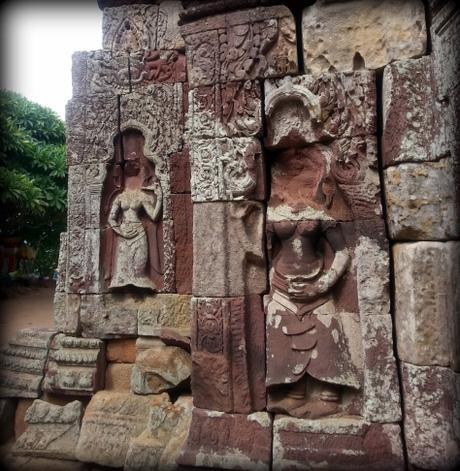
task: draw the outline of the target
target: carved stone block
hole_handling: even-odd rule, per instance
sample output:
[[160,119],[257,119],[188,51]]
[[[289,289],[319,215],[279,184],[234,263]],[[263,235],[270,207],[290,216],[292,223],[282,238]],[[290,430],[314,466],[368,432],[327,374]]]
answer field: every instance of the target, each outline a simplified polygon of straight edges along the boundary
[[147,469],[173,470],[177,469],[177,465],[176,461],[187,437],[189,431],[192,414],[192,402],[191,397],[185,396],[181,396],[175,403],[162,410],[152,408],[150,413],[149,422],[146,430],[140,435],[131,441],[129,447],[124,467],[125,471],[143,471]]
[[169,327],[173,328],[183,335],[190,335],[192,314],[191,311],[191,296],[187,295],[169,294],[159,294],[150,298],[138,306],[138,332],[140,336],[153,336],[159,337],[162,327]]
[[358,71],[347,73],[324,73],[320,75],[305,75],[265,81],[265,113],[268,118],[268,127],[266,141],[266,145],[271,148],[285,148],[297,143],[301,145],[347,137],[363,136],[375,133],[376,121],[376,100],[375,73],[371,71]]
[[116,339],[114,340],[110,340],[106,342],[106,358],[107,362],[122,363],[135,363],[136,353],[135,347],[136,339]]
[[459,284],[460,242],[418,242],[416,243],[400,243],[393,246],[393,254],[395,277],[395,315],[398,355],[401,360],[416,365],[427,365],[449,366],[457,371],[460,367],[460,347],[457,341],[460,336],[460,327],[457,318],[460,307],[460,293],[457,288]]
[[127,337],[133,337],[137,335],[137,318],[139,307],[143,303],[142,299],[133,298],[126,294],[121,293],[119,294],[89,295],[82,295],[80,303],[80,316],[81,328],[83,337],[105,339]]
[[67,266],[67,234],[68,233],[64,232],[60,234],[60,241],[58,263],[57,271],[58,273],[58,277],[56,282],[55,293],[61,293],[65,292],[66,284],[66,280],[67,272],[66,274]]
[[114,392],[121,393],[131,393],[131,379],[133,368],[134,367],[133,363],[108,363],[105,372],[105,381],[104,390]]
[[176,292],[180,294],[191,294],[192,290],[193,258],[193,216],[192,199],[190,194],[177,194],[171,196],[172,204],[172,214],[174,226],[175,256],[175,276]]
[[33,403],[26,413],[25,420],[28,425],[26,430],[19,438],[14,445],[13,452],[15,455],[68,460],[76,460],[75,454],[80,432],[81,421],[83,413],[83,404],[78,401],[74,401],[62,407],[37,399]]
[[147,51],[141,51],[130,54],[130,85],[132,91],[141,91],[151,85],[163,83],[187,82],[186,59],[184,53],[174,50],[149,50]]
[[0,397],[38,398],[40,394],[45,365],[51,340],[56,332],[42,329],[22,329],[17,332],[15,338],[9,341],[8,346],[2,350],[0,357]]
[[196,87],[189,92],[189,106],[187,126],[191,136],[198,138],[219,137],[242,137],[259,136],[262,132],[262,116],[261,85],[259,81],[247,81]]
[[297,58],[295,24],[293,16],[285,6],[276,7],[256,8],[206,18],[181,26],[181,32],[185,41],[190,83],[192,87],[222,82],[282,76],[286,74],[297,72]]
[[260,296],[249,296],[238,298],[193,298],[193,326],[191,343],[193,368],[192,373],[192,389],[195,407],[217,410],[229,413],[249,413],[264,409],[266,404],[265,381],[265,348],[264,315]]
[[304,59],[306,71],[312,73],[323,73],[333,68],[341,72],[363,69],[377,69],[395,60],[407,59],[425,54],[427,38],[424,7],[423,2],[419,0],[410,0],[402,4],[397,0],[387,0],[377,3],[367,0],[358,0],[351,2],[321,2],[305,8],[302,19],[302,24]]
[[408,460],[411,465],[420,469],[455,469],[460,455],[459,421],[460,411],[460,375],[453,372],[449,369],[435,366],[421,367],[402,362],[402,383],[404,398],[404,422],[405,438],[408,454]]
[[401,470],[405,469],[400,426],[396,424],[373,424],[354,418],[333,418],[317,420],[299,419],[284,416],[276,416],[274,421],[273,440],[273,468],[278,470],[304,469],[307,463],[310,470],[318,468],[341,470]]
[[228,201],[248,199],[255,200],[263,200],[265,196],[265,168],[264,159],[259,141],[253,138],[235,138],[231,139],[224,138],[218,139],[194,140],[191,146],[192,188],[192,198],[194,202],[217,201]]
[[130,52],[144,49],[148,50],[155,49],[182,49],[184,45],[178,29],[179,14],[182,9],[181,3],[177,1],[164,1],[159,5],[143,5],[137,4],[121,5],[116,8],[103,8],[103,48],[115,52],[125,51]]
[[450,158],[443,158],[436,162],[410,163],[404,163],[384,169],[385,189],[389,234],[393,240],[434,240],[454,238],[460,236],[460,227],[457,215],[459,211],[455,183],[455,168]]
[[129,93],[131,88],[130,84],[131,80],[130,75],[130,61],[128,53],[112,54],[111,52],[103,50],[97,50],[93,51],[87,51],[77,52],[72,55],[72,73],[73,97],[100,95],[114,96]]
[[71,335],[78,335],[80,332],[80,306],[81,296],[78,294],[70,294],[56,291],[54,297],[53,315],[54,319],[53,325],[55,330],[61,332]]
[[57,334],[53,339],[51,343],[46,368],[46,372],[42,388],[45,391],[54,393],[76,395],[91,395],[95,392],[103,388],[104,383],[105,365],[105,347],[103,341],[96,339],[87,339],[67,336],[64,334]]
[[270,466],[272,437],[272,421],[269,414],[265,412],[257,412],[249,415],[237,414],[231,414],[194,408],[192,412],[192,421],[185,449],[178,460],[179,464],[187,466],[220,469],[269,470]]
[[131,388],[134,393],[139,394],[155,394],[175,389],[184,385],[186,381],[190,378],[192,363],[189,353],[179,347],[162,346],[151,348],[144,351],[137,355],[131,378]]
[[383,83],[383,127],[382,148],[383,162],[385,166],[404,162],[433,161],[446,154],[445,143],[441,142],[444,136],[440,135],[440,127],[442,119],[440,105],[436,100],[436,96],[434,78],[432,74],[432,58],[428,56],[422,58],[404,61],[398,61],[388,65],[384,70]]
[[86,163],[98,163],[105,162],[113,158],[113,140],[118,131],[118,123],[119,115],[118,100],[116,96],[110,96],[99,95],[95,96],[84,96],[74,98],[68,102],[66,107],[67,151],[68,166]]
[[249,201],[243,202],[211,203],[194,204],[194,223],[193,236],[194,252],[193,295],[198,296],[240,296],[263,293],[266,288],[266,273],[264,243],[264,210],[261,203]]
[[96,463],[100,465],[120,468],[124,465],[130,441],[142,433],[147,426],[151,409],[155,409],[160,414],[162,410],[169,406],[170,402],[167,394],[144,396],[138,396],[127,393],[101,391],[95,394],[86,409],[82,424],[81,432],[76,452],[77,459],[84,462]]

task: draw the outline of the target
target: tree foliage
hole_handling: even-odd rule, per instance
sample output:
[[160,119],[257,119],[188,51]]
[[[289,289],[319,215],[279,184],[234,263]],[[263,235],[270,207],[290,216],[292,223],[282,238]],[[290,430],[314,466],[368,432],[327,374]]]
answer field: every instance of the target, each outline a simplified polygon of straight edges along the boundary
[[59,243],[59,233],[65,230],[66,222],[66,186],[65,125],[53,111],[30,101],[18,94],[7,90],[0,90],[0,237],[20,237],[37,249],[36,268],[43,274],[48,274],[56,266]]

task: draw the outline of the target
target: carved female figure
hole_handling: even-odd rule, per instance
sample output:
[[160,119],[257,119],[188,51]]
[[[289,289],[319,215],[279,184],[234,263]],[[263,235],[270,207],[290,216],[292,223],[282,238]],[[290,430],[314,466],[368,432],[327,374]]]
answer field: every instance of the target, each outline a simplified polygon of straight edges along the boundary
[[108,195],[107,218],[107,230],[110,235],[106,240],[109,262],[105,278],[109,281],[108,288],[112,290],[132,286],[145,289],[159,290],[162,286],[158,284],[162,274],[160,248],[161,240],[157,237],[158,227],[161,218],[162,200],[162,192],[160,184],[150,166],[142,154],[143,138],[139,132],[129,131],[122,136],[123,142],[122,150],[124,154],[121,163],[114,166],[113,177],[116,189]]
[[268,407],[270,411],[301,417],[315,418],[335,413],[339,411],[341,387],[360,388],[360,381],[357,370],[352,362],[341,324],[335,313],[333,298],[334,289],[350,265],[350,257],[340,223],[334,222],[339,214],[346,217],[347,211],[345,200],[334,182],[331,170],[330,153],[325,145],[313,145],[300,149],[291,149],[279,154],[273,167],[272,191],[268,213],[268,231],[273,243],[271,278],[271,289],[267,305],[267,385],[271,390]]

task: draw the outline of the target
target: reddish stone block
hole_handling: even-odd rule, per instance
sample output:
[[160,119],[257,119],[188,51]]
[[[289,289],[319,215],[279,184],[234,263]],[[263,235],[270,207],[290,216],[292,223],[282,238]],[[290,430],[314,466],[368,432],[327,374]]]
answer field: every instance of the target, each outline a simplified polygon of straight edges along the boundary
[[198,407],[222,411],[229,413],[248,413],[263,409],[266,403],[265,380],[265,346],[264,315],[260,296],[254,296],[231,298],[196,298],[192,299],[193,313],[192,336],[192,386],[194,405]]
[[106,358],[107,362],[120,363],[134,363],[136,358],[136,348],[135,350],[136,339],[132,338],[133,339],[118,339],[110,340],[106,342]]
[[191,173],[190,156],[188,147],[185,147],[182,151],[171,155],[170,160],[170,177],[171,193],[174,194],[191,193]]
[[348,471],[353,470],[404,470],[404,460],[402,448],[400,427],[396,424],[371,424],[355,418],[336,418],[317,420],[294,419],[289,417],[277,416],[274,421],[273,440],[273,469],[279,470],[312,469],[318,468]]
[[180,294],[191,294],[192,290],[193,256],[192,229],[193,231],[193,213],[191,197],[189,194],[177,194],[171,196],[172,202],[172,209],[174,226],[175,256],[176,292]]
[[269,415],[265,412],[259,412],[248,415],[236,414],[230,414],[194,408],[192,414],[192,422],[185,448],[178,460],[180,465],[187,466],[219,469],[268,470],[270,466],[272,438],[272,422]]

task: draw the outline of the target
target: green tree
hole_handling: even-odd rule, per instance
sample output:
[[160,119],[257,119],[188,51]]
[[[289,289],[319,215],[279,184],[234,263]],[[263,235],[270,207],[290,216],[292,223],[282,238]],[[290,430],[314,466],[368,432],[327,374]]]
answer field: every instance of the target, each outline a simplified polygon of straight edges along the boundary
[[66,222],[67,185],[66,180],[65,125],[53,111],[30,101],[19,94],[5,90],[0,91],[0,237],[19,237],[37,250],[37,255],[34,266],[41,275],[49,275],[57,265],[59,242],[59,233],[65,230]]

